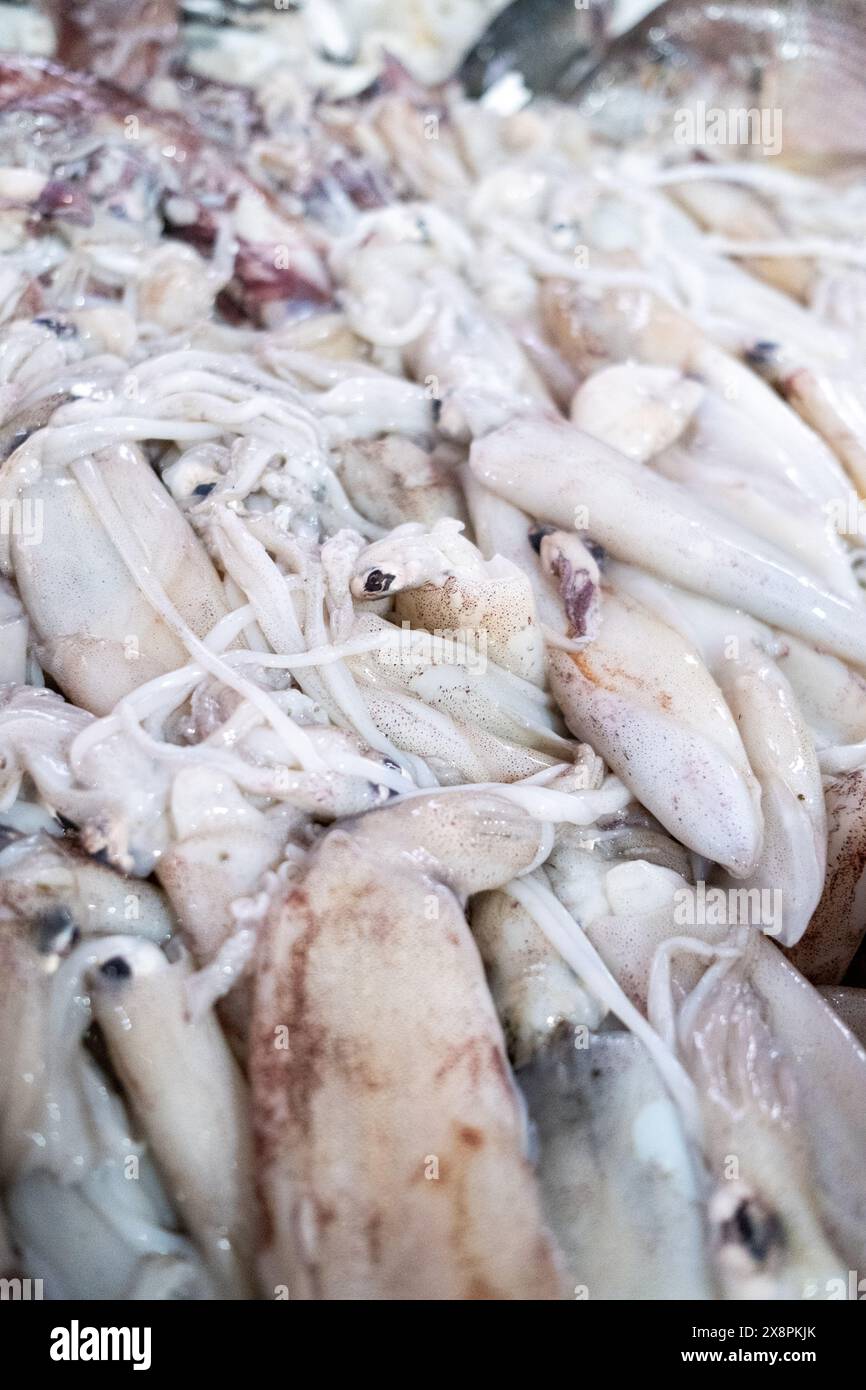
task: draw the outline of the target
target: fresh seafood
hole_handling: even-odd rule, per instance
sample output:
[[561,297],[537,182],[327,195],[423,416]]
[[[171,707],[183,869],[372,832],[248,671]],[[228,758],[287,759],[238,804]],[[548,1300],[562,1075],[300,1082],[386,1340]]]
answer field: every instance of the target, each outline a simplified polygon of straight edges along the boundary
[[[597,114],[606,134],[624,138],[665,132],[665,115],[697,98],[723,105],[782,109],[793,128],[791,145],[804,158],[863,155],[860,133],[864,96],[858,60],[863,41],[862,18],[857,0],[835,0],[831,7],[802,0],[769,0],[758,5],[717,4],[710,0],[669,0],[614,42],[596,71],[578,80],[577,93]],[[832,102],[840,120],[833,134],[822,129],[827,102]]]
[[855,3],[670,0],[626,33],[622,4],[475,2],[139,5],[48,3],[31,52],[0,55],[0,1274],[42,1280],[49,1299],[475,1300],[831,1299],[866,1262],[866,500],[864,80],[866,20]]
[[[315,850],[308,867],[277,900],[263,937],[265,960],[254,1011],[251,1060],[258,1158],[268,1232],[261,1257],[265,1287],[287,1285],[292,1297],[551,1298],[560,1288],[553,1250],[543,1226],[529,1168],[516,1089],[508,1072],[500,1028],[458,899],[470,892],[493,887],[530,868],[544,849],[544,826],[491,796],[455,793],[442,802],[433,796],[364,817],[353,827],[333,830]],[[510,1208],[507,1239],[487,1204],[504,1197]],[[367,990],[361,982],[381,977],[382,989]],[[286,1029],[289,1045],[280,1047],[280,1029]]]
[[511,1],[489,24],[465,58],[460,69],[460,78],[470,96],[479,96],[509,76],[518,77],[533,92],[556,90],[558,84],[571,78],[582,63],[589,65],[600,44],[613,9],[612,0],[590,6],[580,6],[558,0]]
[[53,0],[45,6],[56,26],[57,36],[56,50],[58,59],[68,67],[89,69],[96,75],[133,91],[156,74],[168,58],[177,39],[178,17],[176,0],[148,0],[138,8],[134,23],[130,22],[128,8],[117,0],[97,0],[97,4],[89,3],[81,12]]
[[694,1161],[678,1114],[645,1050],[635,1037],[620,1031],[589,1035],[585,1047],[575,1047],[570,1037],[558,1038],[532,1064],[517,1073],[539,1132],[539,1177],[548,1218],[560,1235],[575,1298],[601,1299],[705,1299],[713,1296],[713,1280],[703,1227],[703,1206]]

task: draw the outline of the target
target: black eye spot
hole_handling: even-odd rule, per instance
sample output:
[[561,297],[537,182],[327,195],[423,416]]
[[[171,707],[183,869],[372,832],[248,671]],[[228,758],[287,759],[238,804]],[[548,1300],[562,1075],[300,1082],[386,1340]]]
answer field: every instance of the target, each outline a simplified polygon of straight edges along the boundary
[[541,543],[545,536],[553,534],[556,528],[551,525],[538,525],[531,528],[528,533],[528,539],[536,554],[540,554]]
[[38,316],[33,321],[36,325],[44,327],[53,333],[57,338],[73,338],[77,336],[77,331],[74,324],[49,316]]
[[779,350],[779,344],[768,340],[761,340],[754,343],[745,353],[746,361],[751,365],[757,367],[767,366],[772,362]]
[[[66,949],[72,946],[80,939],[80,933],[74,922],[72,914],[68,908],[61,906],[47,910],[39,916],[37,930],[37,949],[41,954],[50,955],[62,944]],[[67,940],[59,940],[65,936]]]
[[192,495],[200,497],[206,497],[212,492],[216,485],[215,483],[202,483],[195,487]]
[[127,961],[118,956],[110,959],[103,963],[100,968],[100,972],[106,979],[125,979],[131,977],[132,971]]
[[9,826],[4,825],[0,825],[0,851],[8,845],[22,838],[22,833]]
[[722,1239],[725,1243],[741,1245],[757,1263],[763,1264],[775,1250],[781,1250],[785,1244],[784,1229],[778,1215],[768,1210],[756,1199],[748,1199],[741,1202],[732,1216],[721,1228]]
[[395,579],[395,575],[385,573],[379,569],[374,569],[367,574],[364,583],[364,592],[372,594],[375,593],[385,593],[389,590]]

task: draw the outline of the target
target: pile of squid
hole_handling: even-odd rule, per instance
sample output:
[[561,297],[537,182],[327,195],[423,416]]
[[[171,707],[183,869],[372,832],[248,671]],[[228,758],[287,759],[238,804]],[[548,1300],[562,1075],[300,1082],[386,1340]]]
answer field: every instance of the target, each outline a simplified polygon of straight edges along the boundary
[[231,87],[184,64],[172,7],[153,0],[126,31],[102,0],[79,26],[60,23],[56,59],[0,54],[0,1271],[39,1280],[50,1299],[798,1299],[847,1297],[866,1267],[866,615],[860,494],[866,487],[866,257],[860,240],[866,185],[845,162],[773,161],[607,136],[578,105],[543,99],[505,113],[452,83],[426,88],[399,61],[277,64],[251,88]]

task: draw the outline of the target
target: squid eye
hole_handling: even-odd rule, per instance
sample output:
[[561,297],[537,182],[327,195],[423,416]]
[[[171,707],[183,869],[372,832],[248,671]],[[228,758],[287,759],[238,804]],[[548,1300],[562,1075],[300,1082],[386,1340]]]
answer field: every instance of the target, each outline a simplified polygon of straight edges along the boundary
[[132,976],[132,969],[126,960],[122,956],[118,956],[105,961],[100,967],[100,972],[105,978],[115,980],[126,979]]
[[72,914],[68,908],[60,906],[46,911],[40,915],[37,925],[37,950],[44,955],[55,955],[66,954],[80,939],[80,932],[74,921]]
[[22,834],[13,828],[5,825],[0,825],[0,852],[10,844],[22,838]]
[[721,1225],[721,1236],[724,1244],[737,1246],[745,1250],[757,1264],[765,1264],[774,1252],[782,1251],[786,1243],[784,1228],[776,1213],[767,1209],[757,1198],[747,1198],[740,1202],[730,1218]]
[[388,574],[379,569],[373,569],[366,575],[364,583],[364,592],[372,594],[375,593],[386,593],[394,582],[395,576],[392,574]]
[[771,365],[779,350],[779,344],[768,340],[760,340],[751,345],[745,354],[745,360],[752,366],[757,368]]
[[77,336],[77,330],[74,324],[51,316],[39,316],[33,320],[34,324],[46,328],[57,338],[73,338]]
[[542,540],[547,536],[553,534],[556,528],[551,525],[538,525],[531,528],[528,533],[528,539],[532,547],[537,554],[540,554],[541,544]]

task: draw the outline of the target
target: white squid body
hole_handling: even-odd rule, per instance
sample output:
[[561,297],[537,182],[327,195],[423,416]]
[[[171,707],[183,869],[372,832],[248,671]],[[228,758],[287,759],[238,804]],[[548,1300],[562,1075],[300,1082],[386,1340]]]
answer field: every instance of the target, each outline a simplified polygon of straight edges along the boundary
[[[39,1272],[49,1298],[214,1297],[215,1287],[189,1240],[177,1233],[176,1218],[161,1187],[149,1155],[131,1133],[124,1106],[81,1046],[80,1035],[90,1018],[82,1007],[80,973],[70,954],[97,954],[119,915],[109,907],[130,885],[99,864],[77,875],[70,873],[62,844],[53,853],[42,837],[12,839],[0,855],[0,892],[4,903],[0,925],[0,1035],[4,1058],[0,1105],[0,1171],[11,1230],[25,1269]],[[156,890],[141,883],[141,911],[123,925],[144,946],[165,935],[166,912]]]
[[255,1217],[252,1156],[246,1086],[213,1013],[190,1019],[185,989],[192,969],[187,961],[171,964],[157,947],[139,940],[107,938],[89,972],[88,982],[94,1014],[103,1032],[114,1067],[142,1127],[170,1195],[225,1296],[248,1297],[253,1295],[252,1261]]
[[821,774],[811,734],[788,682],[770,654],[776,645],[773,634],[748,618],[616,563],[611,568],[611,580],[695,642],[723,693],[760,786],[764,830],[759,860],[747,880],[749,888],[782,892],[782,917],[771,928],[781,944],[792,945],[804,935],[823,891],[827,861],[827,823]]
[[377,727],[402,750],[424,757],[442,782],[509,782],[533,775],[573,754],[573,746],[556,731],[556,718],[549,701],[535,685],[496,667],[479,647],[476,652],[471,633],[441,652],[431,646],[431,637],[421,629],[401,630],[368,613],[357,618],[355,635],[380,633],[388,639],[379,649],[351,657],[346,664],[356,680],[365,705]]
[[[843,498],[849,485],[844,469],[834,454],[832,439],[826,443],[750,368],[707,338],[695,324],[647,289],[606,289],[549,281],[542,293],[550,332],[565,357],[584,374],[605,365],[627,360],[689,372],[736,409],[751,425],[765,455],[758,473],[762,474],[773,459],[797,487],[826,502]],[[724,274],[704,276],[703,284],[720,295],[715,307],[727,321],[734,293],[740,317],[761,298],[761,307],[753,323],[736,325],[734,350],[746,350],[765,337],[768,323],[774,323],[773,333],[793,312],[803,330],[803,311],[790,300],[765,288],[720,259],[713,266]],[[818,332],[817,320],[811,315],[806,320],[807,341]]]
[[[595,830],[560,828],[546,871],[557,898],[580,925],[625,994],[643,1014],[647,1013],[650,972],[658,947],[685,932],[713,945],[725,937],[727,926],[711,924],[679,926],[695,896],[686,864],[675,867],[678,847],[658,834],[652,847],[644,846],[645,858],[640,857],[640,841],[626,858],[625,843],[636,838],[634,832],[611,830],[611,850],[605,848],[605,835]],[[670,962],[670,979],[677,995],[692,988],[700,977],[703,962],[683,952]],[[653,862],[648,855],[661,854],[668,862]]]
[[24,683],[27,678],[27,665],[29,626],[27,616],[11,585],[0,579],[0,685],[8,683]]
[[556,1298],[563,1292],[524,1151],[523,1121],[497,1018],[459,900],[466,892],[493,887],[534,866],[544,841],[543,828],[494,795],[454,794],[418,798],[331,831],[313,852],[305,872],[273,906],[259,947],[251,1068],[260,1185],[266,1221],[259,1268],[265,1291],[286,1289],[291,1298]]
[[[362,244],[356,230],[332,251],[332,263],[343,284],[347,316],[355,333],[379,345],[400,347],[409,377],[424,383],[440,403],[439,428],[447,438],[463,442],[501,424],[517,411],[543,409],[551,405],[543,384],[511,333],[488,312],[457,271],[478,252],[464,229],[434,206],[419,204],[367,214]],[[387,294],[382,283],[383,266],[388,268]]]
[[5,1139],[0,1145],[0,1171],[13,1169],[34,1144],[33,1137],[41,1128],[47,1078],[47,1013],[53,974],[79,937],[92,938],[122,931],[156,943],[167,941],[173,931],[173,919],[161,892],[150,883],[123,877],[65,841],[42,832],[27,836],[0,830],[0,925],[2,929],[3,978],[2,1025],[7,1045],[4,1072]]
[[862,358],[856,334],[848,334],[837,324],[827,325],[811,311],[767,285],[760,285],[734,265],[719,261],[723,273],[707,276],[707,309],[724,319],[724,336],[729,346],[746,355],[767,339],[767,324],[772,324],[772,351],[759,365],[803,421],[815,431],[840,461],[860,492],[866,487],[866,399],[862,386]]
[[146,681],[185,664],[188,654],[181,640],[140,589],[126,562],[151,572],[195,635],[203,637],[228,610],[221,583],[204,549],[138,449],[121,444],[95,455],[99,478],[113,505],[119,509],[136,551],[128,556],[112,515],[106,515],[67,468],[47,465],[21,491],[42,531],[37,544],[22,533],[11,538],[11,561],[42,664],[74,702],[96,714],[108,714],[120,698]]
[[612,554],[785,629],[861,666],[866,664],[866,610],[836,596],[796,568],[787,556],[698,502],[686,489],[654,474],[569,425],[545,420],[516,420],[473,444],[470,461],[474,473],[486,486],[522,508],[565,529],[585,529]]
[[476,894],[470,906],[469,917],[472,933],[484,963],[490,990],[505,1034],[509,1055],[517,1068],[528,1062],[566,1025],[597,1028],[605,1015],[521,904],[501,890]]
[[700,1165],[687,1140],[680,1117],[641,1041],[625,1032],[607,1032],[576,1040],[560,1037],[548,1051],[540,1053],[517,1073],[540,1143],[539,1178],[546,1214],[558,1236],[576,1299],[712,1299],[713,1278],[705,1234]]
[[45,1099],[47,1022],[50,994],[49,972],[38,953],[34,934],[25,920],[5,916],[0,922],[0,962],[3,982],[0,1000],[0,1025],[5,1046],[0,1116],[0,1175],[5,1185],[30,1154],[32,1143],[28,1136],[39,1133]]
[[432,379],[442,400],[440,427],[448,437],[464,442],[499,426],[517,412],[529,412],[552,407],[546,388],[512,335],[486,311],[453,274],[439,270],[428,278],[438,303],[436,316],[405,354],[412,373],[420,380]]
[[[674,1042],[694,1081],[703,1116],[701,1147],[713,1190],[707,1208],[712,1266],[729,1298],[839,1297],[837,1281],[848,1267],[859,1268],[866,1239],[866,1192],[857,1156],[865,1139],[860,1105],[866,1055],[827,1003],[790,965],[775,944],[748,927],[734,945],[725,926],[678,926],[677,903],[688,885],[673,871],[638,861],[606,866],[591,849],[591,831],[561,830],[547,872],[560,900],[585,931],[619,984],[648,1015],[659,1036]],[[561,1079],[556,1084],[557,1112],[567,1103]],[[705,965],[717,953],[718,965]]]
[[195,960],[202,966],[212,960],[234,925],[231,910],[232,901],[251,893],[264,873],[280,861],[291,833],[307,819],[301,812],[279,805],[266,815],[243,796],[229,778],[203,768],[190,768],[178,774],[172,785],[169,804],[172,842],[157,864],[157,874],[173,906]]
[[550,648],[548,660],[551,685],[568,724],[575,734],[594,746],[648,810],[681,842],[743,877],[751,872],[759,855],[762,835],[760,793],[735,724],[721,694],[691,643],[627,596],[603,588],[601,624],[598,636],[578,653]]
[[686,378],[673,368],[635,364],[623,364],[599,369],[585,380],[574,395],[571,405],[570,418],[576,427],[638,462],[646,462],[678,439],[686,429],[701,403],[706,391],[700,383]]
[[773,943],[759,936],[751,980],[766,1002],[768,1021],[789,1058],[798,1089],[805,1133],[811,1135],[815,1181],[823,1223],[833,1243],[846,1260],[846,1269],[862,1269],[866,1258],[866,1185],[860,1156],[866,1143],[866,1119],[860,1100],[866,1085],[866,1052],[822,998],[785,959]]
[[167,829],[164,813],[170,778],[167,768],[156,764],[120,732],[92,745],[76,767],[69,761],[76,738],[90,730],[95,718],[50,690],[11,685],[0,688],[0,796],[4,805],[11,805],[19,794],[25,775],[31,779],[40,801],[78,826],[83,846],[92,854],[105,852],[111,862],[126,871],[149,872],[158,853],[166,845]]
[[[87,855],[76,842],[42,832],[31,835],[11,836],[0,852],[0,911],[25,919],[45,922],[47,930],[59,929],[64,922],[69,930],[86,935],[111,932],[133,932],[158,943],[168,940],[174,929],[174,919],[160,891],[147,880],[126,878]],[[0,845],[6,839],[0,826]]]
[[303,812],[281,803],[266,812],[255,807],[228,778],[208,769],[191,767],[179,773],[172,784],[169,807],[172,842],[157,864],[156,873],[177,917],[183,939],[201,973],[199,977],[201,994],[219,1001],[218,1015],[236,1053],[242,1057],[249,1024],[250,1001],[249,982],[242,978],[247,953],[244,944],[235,959],[229,943],[227,958],[220,952],[239,929],[232,905],[253,895],[266,872],[276,867],[286,853],[288,840],[308,822]]
[[716,1189],[709,1206],[720,1276],[729,1298],[838,1298],[850,1268],[860,1268],[866,1235],[866,1194],[858,1154],[864,1141],[864,1124],[858,1100],[866,1077],[866,1054],[832,1009],[787,962],[774,944],[752,932],[742,957],[713,965],[679,1010],[679,1048],[703,1099],[706,1157]]
[[358,556],[351,590],[358,599],[381,591],[395,596],[395,612],[398,619],[431,632],[474,634],[492,661],[513,674],[542,685],[544,677],[544,645],[529,577],[512,561],[500,555],[485,561],[476,547],[461,535],[459,523],[445,520],[428,531],[418,525],[402,527],[383,540],[366,547]]
[[822,750],[835,745],[857,745],[866,739],[866,679],[858,672],[849,668],[845,663],[814,646],[786,635],[776,658],[780,668],[790,683],[809,726],[816,748]]
[[681,1051],[702,1096],[707,1164],[716,1187],[708,1208],[722,1285],[728,1297],[798,1299],[843,1274],[843,1260],[825,1236],[814,1190],[812,1144],[798,1106],[797,1090],[765,1015],[764,1000],[738,964],[725,961],[725,972],[682,1031]]
[[757,430],[749,417],[715,393],[708,393],[691,427],[678,442],[656,455],[652,465],[658,472],[693,491],[704,503],[764,539],[841,597],[854,601],[863,601],[851,563],[851,553],[843,540],[834,510],[838,511],[843,494],[837,489],[832,497],[811,478],[803,479],[788,451]]
[[389,528],[409,522],[431,525],[442,518],[461,518],[464,503],[459,489],[442,464],[411,440],[397,434],[366,441],[351,441],[337,451],[337,468],[351,502],[377,526]]
[[764,832],[760,858],[747,887],[781,892],[783,917],[771,927],[781,944],[792,945],[804,935],[822,895],[827,865],[827,821],[819,766],[811,738],[785,678],[772,661],[753,646],[722,682],[723,691],[740,730],[754,772],[760,782]]
[[807,423],[819,433],[842,460],[859,493],[866,492],[866,398],[862,386],[862,364],[856,361],[846,368],[834,371],[831,367],[822,365],[803,365],[790,372],[783,371],[779,380],[779,386],[785,397]]
[[842,597],[859,602],[863,598],[851,565],[851,558],[827,504],[841,502],[838,484],[832,492],[824,485],[821,473],[804,475],[795,455],[775,438],[757,430],[746,414],[732,402],[673,368],[630,364],[600,368],[581,385],[572,402],[571,419],[582,430],[639,462],[650,462],[658,472],[690,490],[706,505],[759,536]]
[[[773,241],[783,239],[787,228],[775,209],[751,189],[723,179],[701,178],[697,180],[669,184],[669,193],[701,226],[735,240],[756,241]],[[815,275],[815,266],[808,258],[789,255],[777,257],[755,255],[741,259],[742,266],[779,290],[797,299],[805,299]]]
[[[642,1298],[711,1297],[712,1287],[704,1229],[700,1166],[676,1107],[642,1042],[623,1032],[597,1032],[607,1012],[572,971],[527,910],[506,889],[476,895],[469,916],[538,1142],[538,1174],[545,1210],[562,1252],[575,1297]],[[687,886],[678,872],[635,858],[618,862],[618,851],[685,857],[682,850],[658,831],[622,825],[607,831],[560,826],[548,869],[551,883],[627,995],[644,1011],[650,966],[657,945],[671,936],[675,894]],[[677,975],[678,988],[692,988],[701,971],[690,962]]]

